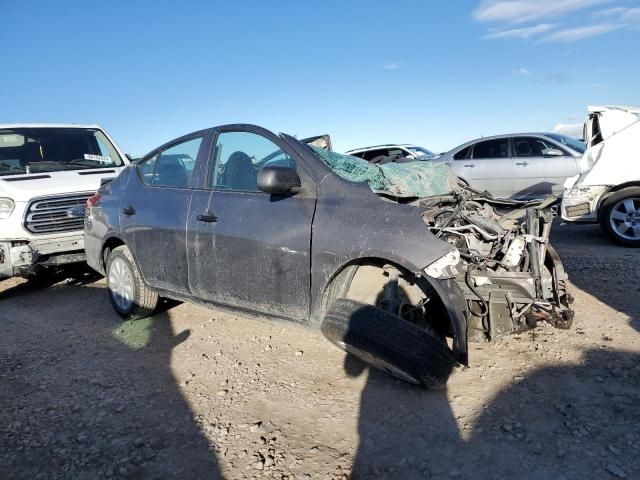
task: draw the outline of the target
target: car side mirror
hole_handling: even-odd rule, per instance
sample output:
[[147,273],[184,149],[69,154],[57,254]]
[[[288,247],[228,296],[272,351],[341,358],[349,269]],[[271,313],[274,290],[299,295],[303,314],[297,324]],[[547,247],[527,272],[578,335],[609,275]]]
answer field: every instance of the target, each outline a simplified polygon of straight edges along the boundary
[[560,149],[554,148],[547,148],[542,151],[543,156],[546,157],[557,157],[562,156],[565,154]]
[[258,188],[264,192],[275,195],[284,195],[293,193],[301,187],[301,183],[300,178],[295,169],[287,166],[264,166],[258,173],[257,180]]

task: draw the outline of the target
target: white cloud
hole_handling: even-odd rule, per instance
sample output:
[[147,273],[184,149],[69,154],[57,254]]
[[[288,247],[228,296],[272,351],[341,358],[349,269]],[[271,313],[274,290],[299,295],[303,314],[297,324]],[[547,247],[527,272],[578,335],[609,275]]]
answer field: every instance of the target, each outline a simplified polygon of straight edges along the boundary
[[613,19],[616,21],[626,23],[640,23],[640,7],[635,7],[631,8],[627,7],[616,7],[608,9],[602,10],[594,13],[594,18],[605,18],[609,20]]
[[552,24],[540,24],[529,27],[518,28],[496,31],[491,31],[482,38],[489,39],[497,39],[514,38],[527,39],[533,36],[545,33],[552,29],[555,26]]
[[559,73],[555,73],[547,76],[543,79],[544,84],[545,83],[566,84],[570,82],[571,78],[565,75]]
[[548,18],[553,18],[568,14],[589,7],[610,2],[612,0],[483,0],[473,12],[472,15],[475,20],[479,22],[498,22],[521,23]]
[[522,76],[526,76],[531,75],[531,71],[526,68],[523,67],[512,71],[516,75]]
[[574,137],[581,138],[583,133],[583,124],[577,123],[571,124],[567,124],[559,123],[554,127],[553,131],[557,133],[565,135]]
[[589,38],[607,33],[618,30],[625,27],[625,25],[615,24],[598,24],[594,25],[566,29],[555,32],[541,39],[540,42],[542,43],[561,42],[568,43]]
[[398,70],[400,67],[400,63],[396,62],[389,62],[385,64],[384,63],[383,68],[386,70]]

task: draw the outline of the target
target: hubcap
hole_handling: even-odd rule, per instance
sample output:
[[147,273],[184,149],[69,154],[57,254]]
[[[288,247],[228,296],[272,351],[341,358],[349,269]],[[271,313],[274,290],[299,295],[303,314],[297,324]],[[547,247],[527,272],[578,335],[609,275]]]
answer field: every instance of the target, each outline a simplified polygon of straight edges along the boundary
[[123,311],[127,310],[133,305],[134,291],[134,285],[132,273],[127,263],[122,258],[115,258],[110,265],[108,277],[108,284],[111,295],[116,305]]
[[640,240],[640,198],[634,197],[621,200],[615,204],[610,213],[610,224],[616,234],[625,239],[630,240]]

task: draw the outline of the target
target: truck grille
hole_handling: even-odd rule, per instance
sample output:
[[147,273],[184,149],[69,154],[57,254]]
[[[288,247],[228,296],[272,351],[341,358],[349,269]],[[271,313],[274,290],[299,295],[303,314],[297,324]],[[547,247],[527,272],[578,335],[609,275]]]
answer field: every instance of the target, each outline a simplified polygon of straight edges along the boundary
[[25,221],[24,225],[27,231],[35,234],[54,233],[82,230],[84,227],[84,218],[67,218],[67,210],[72,207],[81,206],[85,205],[87,199],[93,195],[93,193],[83,193],[71,195],[44,197],[35,200],[30,203],[25,214]]

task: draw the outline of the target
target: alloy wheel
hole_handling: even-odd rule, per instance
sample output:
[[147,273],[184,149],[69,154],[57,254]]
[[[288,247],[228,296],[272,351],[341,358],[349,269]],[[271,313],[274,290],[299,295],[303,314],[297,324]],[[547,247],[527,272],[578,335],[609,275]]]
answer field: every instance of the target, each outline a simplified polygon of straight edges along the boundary
[[630,197],[618,201],[613,207],[610,212],[609,219],[612,230],[620,237],[627,240],[640,241],[640,198],[636,197]]

